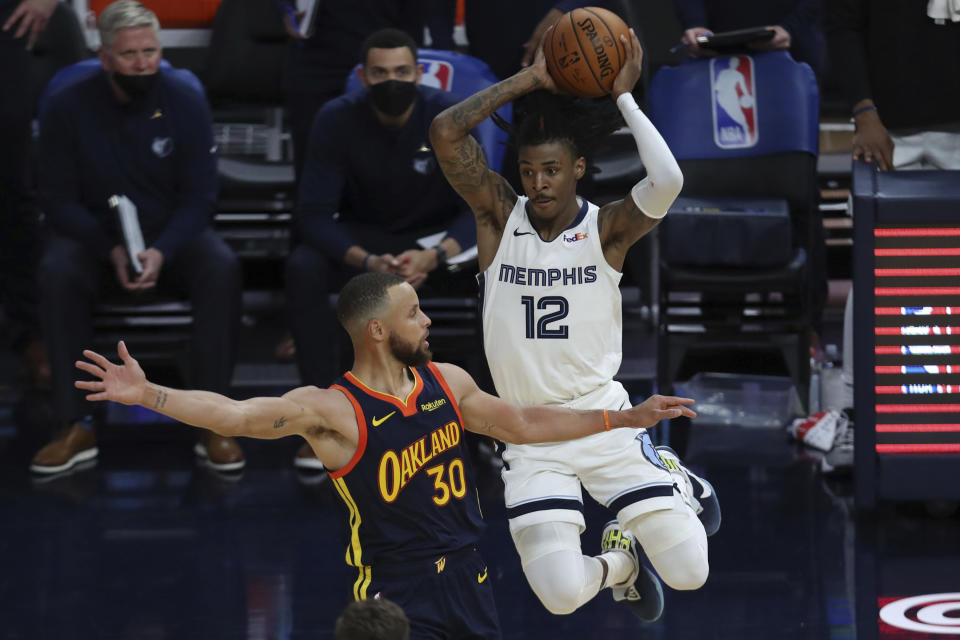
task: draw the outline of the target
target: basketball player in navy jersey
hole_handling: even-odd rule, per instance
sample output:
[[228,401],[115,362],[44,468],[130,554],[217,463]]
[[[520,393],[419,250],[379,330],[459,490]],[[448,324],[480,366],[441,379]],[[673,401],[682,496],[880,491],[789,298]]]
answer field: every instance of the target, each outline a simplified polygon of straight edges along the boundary
[[[559,97],[540,50],[533,65],[442,112],[432,123],[431,140],[446,177],[476,213],[483,302],[483,327],[486,355],[499,396],[520,405],[550,404],[582,409],[621,409],[631,405],[627,391],[614,378],[622,359],[621,271],[628,249],[659,222],[682,188],[682,174],[665,142],[630,95],[641,73],[642,50],[633,31],[624,40],[627,60],[614,81],[611,95],[634,137],[647,174],[626,198],[600,208],[577,196],[577,183],[587,170],[583,150],[622,124],[618,117],[590,118],[594,107],[613,111],[614,105]],[[662,580],[674,589],[698,589],[708,577],[707,535],[720,525],[719,505],[711,485],[684,468],[670,448],[656,449],[643,428],[594,435],[568,443],[507,445],[504,454],[505,501],[512,535],[528,582],[547,609],[556,614],[571,613],[607,587],[644,622],[661,616],[664,598],[658,579],[640,563],[637,541]],[[482,150],[468,132],[500,107],[523,96],[514,108],[519,120],[510,127],[525,195],[518,196],[505,178],[489,169]],[[581,553],[580,536],[585,527],[581,485],[617,516],[604,529],[601,555],[591,558]]]
[[430,362],[428,337],[430,321],[420,308],[416,291],[398,275],[366,272],[345,284],[338,301],[338,316],[354,344],[355,365],[329,388],[301,387],[279,397],[263,397],[237,401],[211,392],[176,390],[151,383],[121,341],[117,349],[123,365],[116,365],[93,351],[83,351],[89,361],[78,361],[76,366],[96,379],[76,382],[76,387],[89,391],[88,401],[106,400],[143,406],[185,423],[224,434],[269,439],[300,434],[324,464],[349,513],[347,562],[358,570],[352,593],[357,600],[381,596],[400,604],[410,618],[414,638],[500,638],[498,623],[487,568],[475,547],[483,524],[470,462],[462,438],[464,428],[507,442],[525,443],[576,438],[627,425],[651,426],[666,417],[693,416],[691,399],[654,396],[641,405],[622,411],[579,411],[558,407],[518,407],[482,391],[465,371],[453,365]]

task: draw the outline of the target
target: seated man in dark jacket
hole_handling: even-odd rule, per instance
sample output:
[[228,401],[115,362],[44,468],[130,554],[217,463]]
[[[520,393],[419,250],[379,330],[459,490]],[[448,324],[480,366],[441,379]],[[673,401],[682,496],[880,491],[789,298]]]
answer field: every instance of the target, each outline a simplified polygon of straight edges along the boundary
[[[476,293],[476,286],[469,275],[453,276],[446,268],[446,261],[476,243],[473,215],[444,179],[430,145],[428,131],[432,118],[458,100],[442,90],[421,86],[416,44],[406,33],[390,28],[373,33],[364,43],[359,76],[366,90],[348,94],[324,104],[314,120],[301,184],[297,219],[300,242],[287,261],[286,285],[291,325],[302,383],[326,387],[337,373],[336,322],[327,294],[338,289],[349,276],[361,271],[394,272],[427,295],[452,291]],[[309,449],[300,449],[297,466],[319,466]],[[440,243],[426,247],[417,240],[439,233]]]
[[[41,322],[51,361],[55,410],[64,428],[35,457],[30,469],[37,473],[59,473],[98,455],[93,421],[83,393],[73,386],[73,364],[92,340],[94,305],[108,285],[125,293],[132,301],[145,291],[171,288],[188,294],[193,307],[192,382],[200,388],[221,393],[227,392],[234,364],[241,303],[241,274],[237,258],[210,225],[217,189],[216,161],[210,112],[203,94],[171,73],[159,70],[162,54],[158,38],[159,23],[154,13],[132,0],[119,0],[106,7],[99,19],[102,71],[69,84],[50,96],[40,116],[40,198],[51,229],[38,274]],[[146,249],[137,255],[143,271],[134,275],[108,201],[113,195],[125,195],[137,209]],[[212,434],[203,436],[194,451],[219,470],[236,470],[244,465],[243,453],[235,441]]]

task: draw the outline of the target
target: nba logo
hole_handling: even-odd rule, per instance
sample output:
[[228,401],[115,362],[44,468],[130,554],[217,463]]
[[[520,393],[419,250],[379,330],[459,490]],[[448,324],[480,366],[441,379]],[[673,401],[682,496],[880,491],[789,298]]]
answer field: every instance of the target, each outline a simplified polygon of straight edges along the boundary
[[746,148],[754,146],[758,142],[757,111],[755,97],[755,78],[753,60],[748,56],[736,56],[727,58],[715,58],[710,61],[710,67],[713,125],[714,141],[717,146],[724,149]]
[[452,87],[453,77],[453,67],[449,62],[437,60],[421,59],[418,62],[424,66],[421,84],[430,87],[450,91]]

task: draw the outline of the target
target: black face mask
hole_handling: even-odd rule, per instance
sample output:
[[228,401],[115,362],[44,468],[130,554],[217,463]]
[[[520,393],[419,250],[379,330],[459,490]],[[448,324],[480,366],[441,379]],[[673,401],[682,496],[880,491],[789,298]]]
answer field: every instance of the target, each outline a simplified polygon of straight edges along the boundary
[[403,113],[416,100],[416,83],[396,80],[388,80],[369,86],[369,94],[375,108],[387,116],[395,117]]
[[146,75],[130,75],[114,72],[112,76],[116,84],[129,96],[132,101],[138,101],[148,94],[156,83],[157,73]]

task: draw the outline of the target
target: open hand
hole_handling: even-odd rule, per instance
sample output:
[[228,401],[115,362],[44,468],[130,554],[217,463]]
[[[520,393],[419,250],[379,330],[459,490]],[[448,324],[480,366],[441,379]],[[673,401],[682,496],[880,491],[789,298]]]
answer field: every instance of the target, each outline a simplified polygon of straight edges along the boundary
[[91,350],[84,350],[82,354],[92,362],[78,360],[75,364],[77,368],[90,374],[99,379],[94,381],[78,380],[74,382],[76,388],[92,392],[85,397],[90,401],[101,401],[108,400],[129,405],[138,404],[141,400],[147,385],[146,376],[139,364],[129,353],[124,342],[120,341],[118,345],[118,354],[123,364],[115,365],[103,356]]
[[[540,45],[537,49],[532,64],[527,69],[534,73],[536,73],[540,81],[539,89],[547,90],[553,93],[561,93],[552,77],[547,70],[546,61],[541,41]],[[550,30],[554,28],[552,25],[547,31],[548,35]],[[546,39],[547,35],[545,35],[544,40]]]
[[621,35],[621,41],[624,45],[626,54],[625,61],[613,83],[611,91],[612,97],[616,98],[624,93],[631,93],[642,72],[643,50],[632,27],[629,31],[629,37]]
[[7,31],[19,22],[13,37],[17,40],[27,34],[26,50],[32,50],[39,36],[46,27],[48,21],[57,6],[57,0],[23,0],[17,7],[2,27],[3,31]]
[[694,404],[695,400],[688,398],[671,396],[653,395],[639,405],[626,410],[633,422],[633,426],[648,428],[655,426],[662,420],[682,417],[695,418],[697,414],[684,405]]
[[545,39],[546,34],[558,21],[563,16],[563,12],[556,8],[551,8],[535,27],[529,39],[523,45],[524,52],[521,62],[521,67],[526,67],[530,65],[535,58],[536,51],[541,47]]

